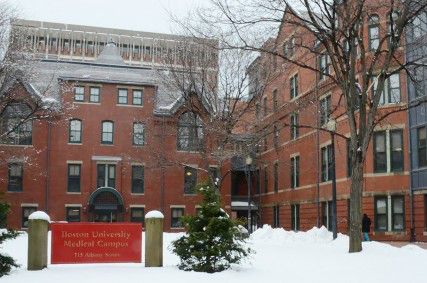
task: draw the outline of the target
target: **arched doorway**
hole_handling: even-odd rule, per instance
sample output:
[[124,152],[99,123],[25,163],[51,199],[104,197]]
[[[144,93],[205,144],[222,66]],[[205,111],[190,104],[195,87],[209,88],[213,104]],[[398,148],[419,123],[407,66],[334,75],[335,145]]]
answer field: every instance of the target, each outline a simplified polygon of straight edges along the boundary
[[113,188],[107,187],[101,187],[94,191],[90,196],[88,204],[89,208],[89,212],[91,215],[91,220],[94,222],[115,222],[123,220],[123,210],[124,206],[123,203],[123,199],[119,192]]

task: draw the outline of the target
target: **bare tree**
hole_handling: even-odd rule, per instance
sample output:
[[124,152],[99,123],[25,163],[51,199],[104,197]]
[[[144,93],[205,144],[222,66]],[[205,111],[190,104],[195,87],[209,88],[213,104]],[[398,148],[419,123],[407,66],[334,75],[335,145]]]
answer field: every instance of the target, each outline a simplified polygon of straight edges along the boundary
[[[187,26],[187,30],[195,36],[208,37],[213,34],[224,42],[224,48],[258,52],[274,56],[284,68],[295,67],[309,71],[316,77],[325,78],[325,82],[317,87],[333,90],[341,96],[330,114],[335,118],[346,117],[345,121],[350,129],[351,175],[350,241],[349,252],[358,252],[362,250],[361,239],[361,202],[362,198],[364,162],[367,154],[367,150],[376,126],[383,122],[395,113],[405,111],[416,105],[400,101],[400,97],[395,97],[389,86],[395,75],[405,73],[414,80],[412,69],[422,65],[423,53],[414,51],[412,57],[405,57],[405,50],[421,50],[415,32],[411,33],[413,20],[425,21],[425,17],[421,17],[426,10],[427,2],[418,0],[404,1],[385,0],[381,1],[370,1],[297,0],[293,1],[281,0],[211,0],[212,6],[204,10],[198,10],[194,25]],[[277,39],[275,49],[263,48],[266,37],[273,36]],[[318,124],[298,126],[314,128],[337,135],[342,135]],[[278,28],[287,30],[290,36],[283,45],[283,37],[276,35]],[[383,103],[391,103],[393,107],[381,108]],[[314,94],[311,103],[319,99]],[[425,103],[417,100],[416,104]],[[426,23],[420,23],[424,28]]]
[[[58,106],[57,101],[48,95],[49,86],[47,82],[44,82],[45,86],[42,90],[37,88],[31,83],[35,80],[37,60],[32,59],[27,48],[27,39],[28,33],[26,28],[13,28],[17,20],[17,13],[15,9],[3,0],[0,4],[0,141],[2,144],[25,145],[32,143],[32,122],[36,120],[40,120],[52,117],[57,109]],[[3,150],[0,150],[0,164],[6,163],[9,157]]]

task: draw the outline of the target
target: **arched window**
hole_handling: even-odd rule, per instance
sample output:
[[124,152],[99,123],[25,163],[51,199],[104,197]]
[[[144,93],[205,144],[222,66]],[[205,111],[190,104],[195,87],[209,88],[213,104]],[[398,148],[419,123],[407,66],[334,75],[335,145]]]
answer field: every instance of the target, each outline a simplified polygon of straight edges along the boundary
[[111,121],[103,121],[102,123],[101,142],[103,144],[113,144],[114,128],[114,123]]
[[397,22],[399,18],[400,15],[398,10],[394,10],[394,11],[390,13],[387,15],[388,21],[387,20],[388,31],[389,41],[388,39],[389,46],[393,41],[393,40],[397,42],[398,38],[397,26]]
[[82,141],[82,124],[81,120],[77,119],[71,119],[69,125],[69,143],[81,143]]
[[376,15],[371,15],[369,18],[368,29],[369,27],[369,50],[373,51],[377,49],[378,49],[380,41],[379,26],[379,17]]
[[177,146],[178,150],[189,151],[196,151],[200,149],[203,143],[203,138],[204,134],[202,121],[198,115],[192,112],[186,112],[180,116],[178,123]]

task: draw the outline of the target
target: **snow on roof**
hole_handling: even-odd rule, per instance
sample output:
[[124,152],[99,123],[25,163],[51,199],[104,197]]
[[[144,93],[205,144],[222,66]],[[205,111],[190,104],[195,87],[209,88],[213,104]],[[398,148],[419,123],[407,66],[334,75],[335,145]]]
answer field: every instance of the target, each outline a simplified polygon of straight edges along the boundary
[[163,219],[164,217],[164,216],[160,211],[154,210],[149,212],[145,215],[146,220],[147,219],[155,218],[159,219]]
[[41,211],[36,211],[29,215],[28,219],[31,220],[44,220],[48,222],[50,222],[50,217],[45,212]]

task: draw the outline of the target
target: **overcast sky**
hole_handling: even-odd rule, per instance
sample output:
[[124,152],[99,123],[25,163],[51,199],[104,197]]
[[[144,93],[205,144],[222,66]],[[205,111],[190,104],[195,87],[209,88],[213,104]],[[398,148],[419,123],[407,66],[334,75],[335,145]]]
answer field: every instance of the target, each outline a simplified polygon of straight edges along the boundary
[[185,16],[192,8],[206,4],[210,0],[9,0],[10,3],[17,8],[20,17],[27,19],[94,26],[127,29],[143,31],[166,33],[170,33],[173,28],[173,24],[170,19],[169,12],[180,17]]

